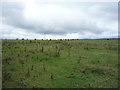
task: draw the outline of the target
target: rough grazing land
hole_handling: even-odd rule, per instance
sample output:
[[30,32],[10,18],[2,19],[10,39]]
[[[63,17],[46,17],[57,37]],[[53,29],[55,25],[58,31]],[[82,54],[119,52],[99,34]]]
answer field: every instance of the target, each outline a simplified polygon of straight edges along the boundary
[[3,74],[2,78],[3,88],[114,88],[118,87],[118,40],[65,40],[3,40],[2,45],[3,46],[2,51],[2,62]]

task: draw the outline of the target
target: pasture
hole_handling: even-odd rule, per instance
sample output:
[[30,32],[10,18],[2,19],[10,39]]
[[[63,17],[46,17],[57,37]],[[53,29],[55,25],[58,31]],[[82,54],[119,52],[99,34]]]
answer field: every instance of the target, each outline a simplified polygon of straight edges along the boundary
[[2,87],[5,88],[117,88],[118,86],[118,40],[2,40]]

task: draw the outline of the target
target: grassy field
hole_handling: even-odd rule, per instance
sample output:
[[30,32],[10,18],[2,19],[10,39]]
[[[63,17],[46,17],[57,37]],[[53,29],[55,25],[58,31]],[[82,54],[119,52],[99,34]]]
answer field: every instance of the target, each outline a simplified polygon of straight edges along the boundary
[[2,45],[2,63],[3,73],[2,78],[3,88],[55,88],[117,88],[118,86],[118,40],[65,40],[14,40],[3,40]]

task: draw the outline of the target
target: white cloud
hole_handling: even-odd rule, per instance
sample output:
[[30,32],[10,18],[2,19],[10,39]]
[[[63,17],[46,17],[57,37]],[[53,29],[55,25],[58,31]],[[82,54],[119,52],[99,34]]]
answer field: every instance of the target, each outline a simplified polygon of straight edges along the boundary
[[2,32],[2,36],[1,38],[43,38],[49,39],[72,38],[100,38],[117,36],[118,34],[118,28],[117,13],[118,15],[117,8],[117,3],[73,3],[75,2],[67,3],[37,3],[31,1],[29,2],[16,3],[12,2],[6,3],[4,1],[2,8],[3,11],[3,15],[2,19],[3,23],[2,28],[0,32]]

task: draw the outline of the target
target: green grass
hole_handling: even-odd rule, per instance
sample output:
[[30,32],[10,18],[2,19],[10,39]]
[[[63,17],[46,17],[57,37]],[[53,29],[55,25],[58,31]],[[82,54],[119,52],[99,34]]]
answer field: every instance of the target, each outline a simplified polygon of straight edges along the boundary
[[3,75],[2,79],[3,84],[3,88],[31,88],[35,87],[36,88],[117,88],[118,86],[118,40],[71,40],[69,41],[65,40],[59,41],[61,40],[50,40],[52,41],[46,40],[3,40],[2,46],[3,46],[2,50],[2,54],[3,62],[2,61]]

